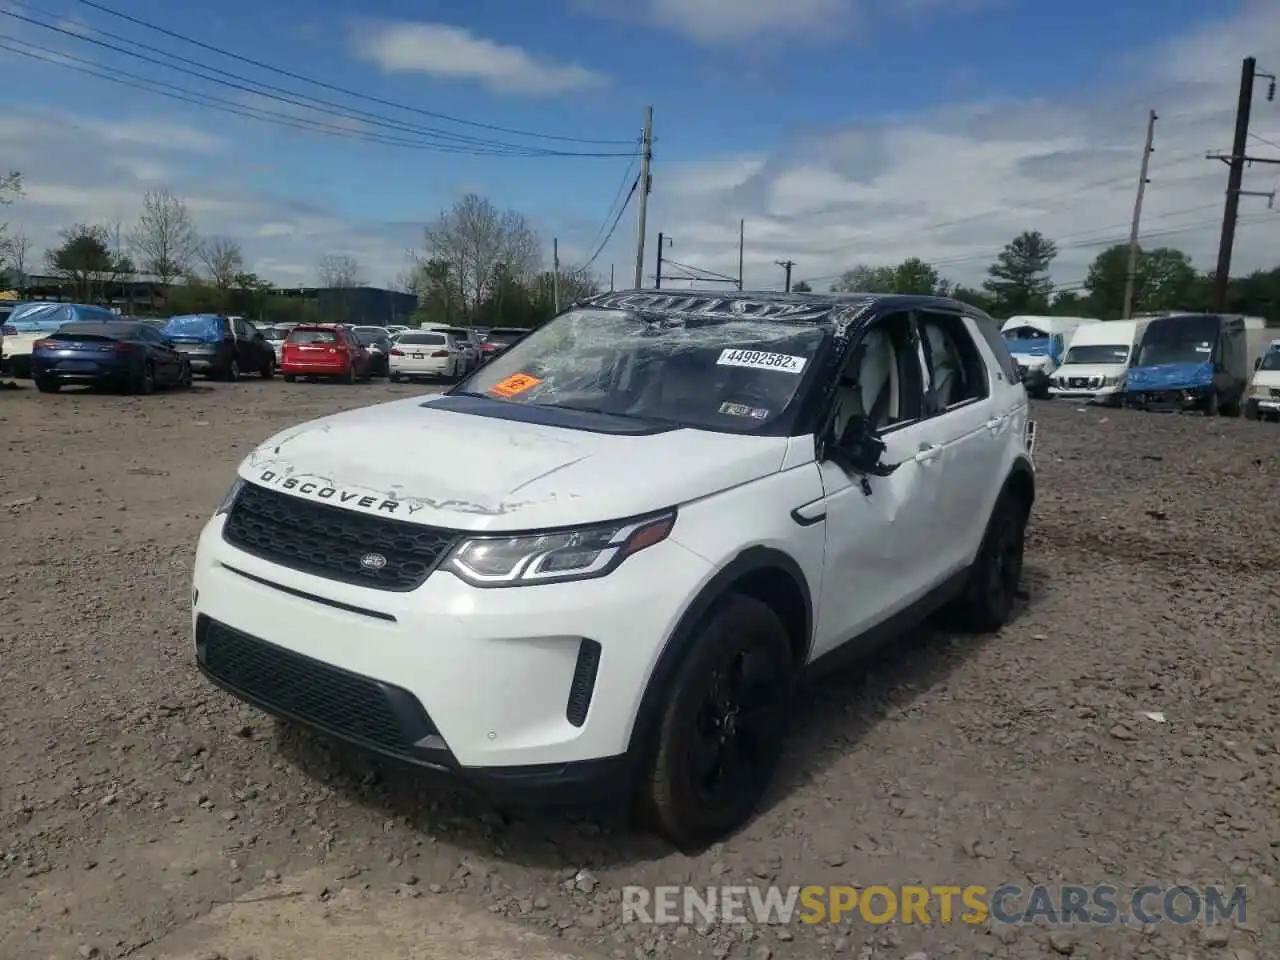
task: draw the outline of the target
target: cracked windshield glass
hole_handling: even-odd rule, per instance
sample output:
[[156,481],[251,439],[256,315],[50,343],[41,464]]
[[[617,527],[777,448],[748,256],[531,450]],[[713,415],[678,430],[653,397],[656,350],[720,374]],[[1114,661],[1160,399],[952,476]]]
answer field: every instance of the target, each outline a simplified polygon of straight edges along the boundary
[[691,318],[679,322],[621,310],[581,309],[567,313],[529,336],[481,370],[458,391],[464,395],[481,396],[505,402],[569,409],[654,422],[744,433],[770,422],[789,407],[811,367],[826,334],[817,325],[733,318]]

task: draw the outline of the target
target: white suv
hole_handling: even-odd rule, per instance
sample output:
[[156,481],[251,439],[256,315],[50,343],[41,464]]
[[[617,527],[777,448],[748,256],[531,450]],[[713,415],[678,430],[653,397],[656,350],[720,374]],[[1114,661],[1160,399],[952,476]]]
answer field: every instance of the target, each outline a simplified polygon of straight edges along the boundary
[[1014,605],[1035,481],[1027,397],[994,321],[965,304],[933,297],[668,294],[641,291],[601,295],[562,314],[442,396],[416,397],[323,418],[282,432],[255,449],[200,539],[193,584],[193,625],[199,666],[214,683],[268,712],[510,799],[591,801],[635,795],[651,826],[682,847],[704,843],[744,823],[770,780],[798,681],[837,654],[861,652],[944,606],[973,629],[998,630]]

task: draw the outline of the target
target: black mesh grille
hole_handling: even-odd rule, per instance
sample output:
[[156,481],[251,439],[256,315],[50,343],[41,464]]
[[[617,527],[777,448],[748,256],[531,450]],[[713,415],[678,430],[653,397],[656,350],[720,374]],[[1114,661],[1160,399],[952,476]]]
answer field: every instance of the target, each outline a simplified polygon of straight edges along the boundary
[[255,638],[214,621],[202,617],[198,632],[198,655],[203,666],[213,678],[264,709],[310,724],[328,733],[398,752],[436,730],[418,702],[406,691],[354,674]]
[[[330,579],[383,590],[406,591],[420,586],[455,542],[455,533],[318,503],[246,483],[230,509],[224,528],[224,538],[236,547],[283,566]],[[381,563],[361,561],[372,556],[381,558]]]
[[592,698],[597,677],[601,653],[601,644],[584,638],[581,642],[566,709],[566,718],[574,727],[580,727],[585,723]]

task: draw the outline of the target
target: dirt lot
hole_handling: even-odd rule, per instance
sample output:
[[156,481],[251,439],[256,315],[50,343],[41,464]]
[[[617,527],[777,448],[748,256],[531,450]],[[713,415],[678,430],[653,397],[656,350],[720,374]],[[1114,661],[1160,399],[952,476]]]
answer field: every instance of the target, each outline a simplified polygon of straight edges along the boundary
[[[857,957],[1032,956],[1269,957],[1280,947],[1275,879],[1280,872],[1280,661],[1277,657],[1280,431],[1268,424],[1039,405],[1041,486],[1028,553],[1029,602],[996,638],[917,636],[862,670],[826,682],[806,704],[783,775],[764,813],[738,837],[692,859],[608,821],[493,810],[291,734],[211,688],[192,667],[187,572],[196,534],[229,485],[238,459],[277,428],[327,412],[415,392],[414,388],[244,382],[146,398],[0,391],[0,956],[11,958],[217,955],[271,957],[659,957],[808,958],[840,951]],[[1072,933],[979,926],[658,927],[619,923],[623,884],[1111,884],[1178,883],[1248,885],[1248,920],[1206,933],[1193,926],[1097,927]]]

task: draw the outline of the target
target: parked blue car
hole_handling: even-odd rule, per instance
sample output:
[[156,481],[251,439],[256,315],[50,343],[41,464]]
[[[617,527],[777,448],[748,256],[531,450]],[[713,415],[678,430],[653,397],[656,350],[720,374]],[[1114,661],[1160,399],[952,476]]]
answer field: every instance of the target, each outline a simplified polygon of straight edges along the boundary
[[93,305],[47,301],[30,301],[16,305],[0,329],[0,365],[11,375],[24,378],[30,376],[32,347],[35,341],[69,323],[98,321],[105,322],[117,320],[117,316],[109,309]]
[[34,343],[31,358],[31,373],[38,390],[45,393],[57,392],[66,384],[78,384],[113,387],[134,393],[149,394],[157,388],[166,386],[189,387],[192,382],[192,371],[189,363],[154,326],[138,321],[105,321],[67,324]]
[[274,377],[276,367],[276,355],[272,346],[255,327],[242,319],[210,314],[172,316],[163,327],[163,333],[186,358],[195,372],[214,378],[233,381],[238,380],[242,373],[256,373],[266,378]]

